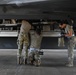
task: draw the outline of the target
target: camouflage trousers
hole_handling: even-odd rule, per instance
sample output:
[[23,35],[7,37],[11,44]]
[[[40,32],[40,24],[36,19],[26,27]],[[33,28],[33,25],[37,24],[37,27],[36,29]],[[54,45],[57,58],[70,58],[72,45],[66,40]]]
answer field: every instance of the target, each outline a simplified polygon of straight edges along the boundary
[[64,43],[64,37],[59,37],[58,40],[58,46],[61,47],[65,46]]
[[[18,47],[17,56],[21,57],[22,56],[26,58],[28,57],[28,47],[29,43],[28,34],[25,34],[21,33],[20,35],[19,33],[18,42]],[[23,55],[22,53],[23,50]]]
[[75,43],[75,37],[70,37],[72,38],[68,38],[68,62],[73,64],[74,57],[74,53]]

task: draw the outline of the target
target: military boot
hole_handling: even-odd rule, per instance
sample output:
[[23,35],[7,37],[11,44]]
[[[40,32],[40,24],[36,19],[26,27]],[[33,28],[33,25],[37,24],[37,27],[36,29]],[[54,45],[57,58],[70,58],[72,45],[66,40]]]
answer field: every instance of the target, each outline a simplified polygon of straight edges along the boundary
[[29,57],[30,64],[33,65],[33,58],[31,57]]
[[35,58],[34,63],[35,66],[40,66],[41,64],[41,59],[38,51],[36,51],[34,57]]
[[23,62],[24,65],[27,64],[27,58],[25,58],[24,57]]
[[29,60],[31,65],[33,65],[35,58],[34,59],[34,54],[31,55],[33,56],[29,56]]
[[71,58],[70,60],[69,58],[68,64],[65,66],[69,67],[73,67],[73,58]]
[[65,66],[69,67],[73,67],[73,63],[69,63]]
[[34,65],[37,66],[37,67],[41,65],[41,60],[37,59],[39,60],[35,60],[34,63]]
[[17,57],[17,64],[20,64],[21,66],[22,62],[22,58],[21,57]]

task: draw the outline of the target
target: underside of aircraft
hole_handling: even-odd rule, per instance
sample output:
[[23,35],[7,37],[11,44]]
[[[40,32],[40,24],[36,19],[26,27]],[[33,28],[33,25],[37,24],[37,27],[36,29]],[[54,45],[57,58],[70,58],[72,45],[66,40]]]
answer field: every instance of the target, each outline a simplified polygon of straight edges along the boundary
[[76,18],[76,1],[74,0],[11,0],[13,1],[9,0],[3,0],[1,1],[0,2],[0,19],[12,19],[10,18],[19,19],[52,19],[53,20],[66,19],[70,16],[71,17]]

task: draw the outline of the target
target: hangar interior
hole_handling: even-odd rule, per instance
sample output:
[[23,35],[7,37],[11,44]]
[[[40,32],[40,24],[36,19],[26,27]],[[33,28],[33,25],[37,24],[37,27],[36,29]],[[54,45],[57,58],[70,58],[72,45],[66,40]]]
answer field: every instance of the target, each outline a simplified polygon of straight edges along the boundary
[[[76,0],[0,0],[0,75],[76,75],[76,50],[74,50],[74,67],[69,68],[68,66],[67,68],[65,63],[69,60],[67,60],[68,56],[67,49],[67,38],[63,39],[66,41],[64,47],[59,47],[58,44],[58,39],[60,36],[60,30],[58,26],[60,20],[65,20],[69,21],[69,18],[73,18],[74,19],[74,23],[73,27],[75,32],[76,32]],[[38,27],[42,30],[43,37],[41,45],[41,49],[44,49],[44,54],[41,58],[41,65],[38,67],[36,67],[32,65],[26,64],[28,65],[17,65],[17,39],[21,24],[21,20],[24,19],[25,19],[29,21],[32,25],[33,26]],[[16,23],[13,21],[14,19],[16,22]],[[31,30],[34,28],[32,26],[32,29]]]

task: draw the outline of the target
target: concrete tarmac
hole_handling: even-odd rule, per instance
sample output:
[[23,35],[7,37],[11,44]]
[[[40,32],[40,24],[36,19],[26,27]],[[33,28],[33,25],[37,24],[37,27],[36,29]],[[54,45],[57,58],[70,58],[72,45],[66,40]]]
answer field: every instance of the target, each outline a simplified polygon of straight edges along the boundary
[[7,49],[3,50],[0,50],[0,75],[76,75],[76,51],[74,51],[75,56],[74,63],[74,67],[72,67],[70,68],[65,66],[65,63],[67,63],[67,50],[60,50],[59,51],[57,50],[52,51],[54,50],[44,50],[44,55],[41,57],[42,61],[41,66],[37,67],[34,66],[29,64],[29,63],[26,65],[17,65],[17,60],[16,55],[17,49],[15,50],[11,49],[7,50],[9,49],[5,50]]

